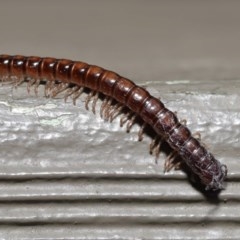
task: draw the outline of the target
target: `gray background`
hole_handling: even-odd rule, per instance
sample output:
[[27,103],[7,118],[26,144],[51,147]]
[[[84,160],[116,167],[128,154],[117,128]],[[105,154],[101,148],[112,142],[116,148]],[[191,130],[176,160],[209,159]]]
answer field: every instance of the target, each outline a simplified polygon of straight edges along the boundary
[[108,123],[84,109],[84,95],[74,107],[69,100],[66,104],[62,99],[45,99],[41,88],[38,98],[32,93],[28,95],[24,85],[15,90],[10,86],[2,86],[0,90],[0,224],[0,237],[8,239],[34,238],[41,239],[238,239],[240,234],[239,182],[240,178],[239,154],[240,124],[240,99],[239,94],[240,58],[239,1],[75,1],[13,1],[0,1],[0,53],[47,56],[80,60],[113,70],[147,88],[154,96],[159,97],[172,111],[177,111],[180,119],[187,119],[190,129],[201,132],[203,141],[219,160],[228,165],[229,172],[225,191],[221,192],[217,203],[193,187],[183,171],[173,171],[163,174],[163,163],[166,155],[162,153],[157,165],[153,156],[148,153],[149,136],[145,136],[142,142],[137,142],[137,132],[139,128],[136,124],[129,135],[119,126],[119,120]]

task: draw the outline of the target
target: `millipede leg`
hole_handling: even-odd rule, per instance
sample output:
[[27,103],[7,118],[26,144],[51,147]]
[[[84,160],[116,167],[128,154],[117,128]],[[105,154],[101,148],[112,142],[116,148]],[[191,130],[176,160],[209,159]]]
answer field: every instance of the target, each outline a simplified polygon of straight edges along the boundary
[[163,141],[162,138],[161,138],[157,136],[157,137],[154,138],[151,143],[149,147],[150,147],[150,154],[154,154],[155,156],[155,163],[158,164],[158,161],[160,153],[161,145]]
[[160,139],[157,135],[152,141],[149,147],[150,153],[151,154],[153,154],[154,149],[155,149],[158,144],[158,143],[160,140]]
[[121,112],[124,107],[122,104],[116,104],[113,109],[110,113],[109,116],[110,122],[112,122],[120,113],[121,115]]
[[91,91],[87,97],[86,96],[85,102],[85,106],[86,110],[90,110],[89,109],[88,105],[91,99],[95,94],[96,92],[95,91]]
[[174,164],[174,170],[180,170],[182,167],[182,162],[180,161]]
[[100,114],[101,118],[105,118],[103,119],[107,120],[109,119],[109,112],[111,108],[112,100],[112,98],[108,97],[107,98],[106,97],[102,103],[100,110]]
[[111,97],[107,102],[107,103],[104,110],[104,118],[107,122],[109,119],[109,113],[111,109],[112,99]]
[[168,172],[173,168],[176,166],[176,162],[175,164],[174,161],[177,155],[177,152],[175,151],[173,151],[167,158],[165,161],[164,166],[164,172]]
[[105,108],[109,99],[107,96],[106,99],[105,97],[101,105],[100,110],[100,117],[103,118]]
[[2,77],[2,81],[0,82],[2,82],[2,86],[5,85],[5,86],[8,85],[13,85],[14,84],[16,80],[13,79],[13,77],[7,76],[6,77]]
[[38,93],[38,88],[40,84],[40,81],[42,80],[38,79],[37,79],[34,84],[34,92],[37,97]]
[[21,77],[23,78],[16,79],[16,80],[14,84],[15,89],[16,88],[22,84],[25,80],[25,78]]
[[135,113],[128,112],[127,114],[123,116],[120,120],[120,127],[121,127],[130,119],[131,119],[134,114]]
[[180,119],[180,123],[185,126],[187,125],[187,120],[186,119],[182,119],[181,121]]
[[1,85],[3,86],[10,85],[14,85],[15,82],[14,78],[13,80],[10,76],[2,76],[1,79]]
[[68,98],[72,93],[72,89],[67,89],[64,96],[64,102],[66,103]]
[[142,141],[143,139],[143,133],[145,128],[147,124],[145,121],[140,128],[138,132],[138,141]]
[[75,86],[75,89],[73,93],[72,94],[73,104],[76,105],[76,100],[80,97],[84,90],[84,88],[82,87]]
[[200,132],[195,132],[194,134],[193,132],[193,137],[200,141],[201,141],[201,136]]
[[137,115],[134,114],[131,118],[132,119],[129,119],[127,124],[126,131],[129,132],[130,132],[131,129],[136,120],[137,116]]
[[76,86],[73,87],[68,89],[67,89],[64,96],[64,101],[67,102],[68,97],[69,97],[77,91],[78,91],[80,87]]
[[28,93],[30,93],[31,87],[36,83],[36,79],[29,79],[27,83],[27,89]]
[[51,93],[51,97],[53,98],[55,97],[60,93],[64,91],[69,88],[69,84],[67,83],[59,83],[61,84],[57,84],[52,90]]
[[55,85],[54,81],[47,81],[45,87],[45,92],[44,90],[45,97],[50,97],[51,95],[52,90],[54,89]]
[[96,111],[96,104],[98,100],[99,96],[99,92],[95,93],[92,105],[92,111],[95,115]]
[[158,160],[160,155],[160,150],[162,142],[159,141],[155,149],[155,164],[158,164]]

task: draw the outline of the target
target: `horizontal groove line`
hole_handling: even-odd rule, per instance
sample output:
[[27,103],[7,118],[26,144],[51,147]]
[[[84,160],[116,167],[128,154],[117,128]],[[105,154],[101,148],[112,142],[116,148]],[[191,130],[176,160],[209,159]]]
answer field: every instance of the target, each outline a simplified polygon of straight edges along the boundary
[[149,226],[147,225],[156,226],[165,226],[165,224],[176,225],[187,225],[188,227],[193,226],[195,226],[201,224],[212,224],[218,226],[222,223],[223,227],[227,225],[239,224],[239,219],[238,221],[222,220],[211,220],[185,221],[164,221],[160,220],[152,221],[137,221],[133,219],[132,221],[127,221],[126,219],[119,219],[119,223],[118,221],[106,221],[94,221],[91,219],[88,221],[83,222],[74,220],[72,221],[65,221],[67,222],[61,221],[55,221],[47,222],[41,221],[17,222],[19,221],[13,222],[8,221],[4,222],[0,221],[1,226],[2,225],[15,226],[36,226],[40,225],[43,226],[62,225],[58,227],[60,227],[66,225],[71,225],[78,226],[76,225],[84,226],[88,226],[92,228],[95,226],[106,226],[117,227],[121,226],[122,227],[126,227],[130,225],[133,227],[136,226]]
[[[50,204],[48,203],[54,204],[54,203],[58,204],[65,203],[63,204],[74,203],[79,203],[83,204],[88,203],[96,204],[109,203],[113,204],[115,203],[122,204],[126,203],[137,204],[153,204],[157,203],[162,204],[174,204],[178,203],[183,204],[199,203],[203,203],[206,201],[203,199],[187,199],[181,200],[183,199],[169,198],[160,199],[154,198],[156,199],[144,198],[131,198],[127,197],[125,198],[120,198],[122,199],[116,198],[112,199],[106,198],[94,198],[86,199],[88,198],[80,199],[54,199],[56,200],[48,199],[41,199],[43,200],[35,199],[37,200],[32,199],[26,200],[28,199],[20,200],[1,200],[0,198],[0,204],[4,204],[8,205],[13,204],[21,204],[25,203],[30,204]],[[218,201],[220,202],[214,201],[216,202],[212,201],[210,203],[212,204],[216,203],[216,205],[224,201],[222,200]],[[239,203],[239,201],[235,201],[237,202],[231,202],[234,203]],[[205,203],[210,204],[208,202]]]
[[[0,182],[15,182],[13,181],[21,182],[35,180],[49,181],[60,180],[64,179],[67,180],[77,179],[80,180],[109,180],[109,181],[113,180],[126,181],[132,180],[157,181],[173,181],[188,182],[189,180],[186,176],[182,175],[156,175],[134,174],[135,175],[127,174],[108,174],[110,175],[102,174],[94,174],[74,175],[76,174],[71,175],[71,174],[67,175],[55,174],[43,175],[38,175],[0,175]],[[234,176],[224,180],[228,184],[234,183],[238,183],[240,182],[240,178],[234,177]]]
[[[181,174],[172,175],[170,174],[151,174],[145,173],[147,174],[137,173],[132,174],[130,173],[125,173],[121,174],[117,173],[111,173],[107,174],[101,173],[68,173],[70,174],[62,173],[64,174],[58,173],[49,173],[45,174],[43,173],[37,174],[39,173],[35,174],[0,174],[0,181],[3,180],[24,180],[41,179],[45,180],[64,179],[110,179],[108,180],[115,179],[126,179],[126,180],[130,179],[143,180],[147,179],[156,180],[182,180],[186,181],[187,177],[185,175]],[[229,182],[240,182],[240,176],[230,176],[224,181]]]
[[[26,196],[24,197],[20,196],[6,197],[0,198],[0,203],[3,202],[35,202],[35,198],[37,202],[41,201],[42,202],[58,202],[65,201],[63,202],[70,201],[68,202],[77,201],[108,201],[136,201],[134,202],[142,201],[157,202],[155,201],[166,202],[184,202],[188,203],[191,202],[206,201],[202,198],[194,198],[194,200],[190,198],[184,197],[180,197],[176,199],[176,196],[171,197],[151,196],[140,196],[142,195],[136,196],[116,196],[112,195],[104,196],[91,196],[87,195],[78,197],[74,196],[68,197],[70,196],[61,196],[57,197],[53,196],[44,196],[38,195],[40,196]],[[217,200],[216,203],[218,203]]]
[[87,175],[53,175],[49,174],[49,176],[43,175],[34,175],[36,176],[30,175],[26,176],[18,175],[0,176],[0,181],[12,181],[17,180],[18,182],[22,180],[22,181],[35,180],[50,180],[48,181],[63,179],[81,179],[86,180],[90,179],[109,180],[123,180],[121,181],[128,180],[153,180],[151,181],[158,180],[169,181],[173,180],[182,181],[186,181],[187,178],[183,176],[172,176],[168,175],[168,176],[138,175]]

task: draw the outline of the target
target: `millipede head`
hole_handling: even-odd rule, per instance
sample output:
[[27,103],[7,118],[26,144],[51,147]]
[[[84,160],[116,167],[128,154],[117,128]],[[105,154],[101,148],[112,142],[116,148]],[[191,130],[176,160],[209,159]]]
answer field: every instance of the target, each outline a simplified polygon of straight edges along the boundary
[[208,190],[218,191],[224,189],[223,183],[227,175],[227,166],[222,164],[220,164],[220,162],[216,160],[216,163],[218,164],[212,164],[216,166],[211,166],[208,172],[205,176],[206,177],[210,180],[210,183],[207,184],[205,189]]

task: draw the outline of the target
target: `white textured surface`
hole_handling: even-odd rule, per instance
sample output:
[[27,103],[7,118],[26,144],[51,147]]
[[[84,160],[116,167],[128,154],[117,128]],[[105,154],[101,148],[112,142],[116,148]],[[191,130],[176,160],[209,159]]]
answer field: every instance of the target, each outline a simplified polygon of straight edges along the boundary
[[61,57],[89,62],[114,70],[148,89],[152,94],[159,98],[173,111],[177,111],[180,119],[187,119],[190,130],[201,132],[203,140],[219,160],[228,165],[229,170],[226,189],[219,195],[219,203],[205,196],[191,185],[185,174],[181,170],[163,174],[163,161],[166,156],[162,153],[157,166],[153,156],[149,155],[148,148],[150,137],[145,136],[143,142],[137,142],[138,125],[128,134],[119,125],[118,120],[108,123],[84,109],[83,97],[74,107],[70,101],[66,105],[62,99],[47,99],[41,96],[28,95],[24,85],[15,90],[7,86],[0,87],[0,239],[239,239],[240,207],[240,164],[240,99],[239,95],[240,83],[239,24],[240,18],[238,1],[148,1],[115,2],[109,1],[37,1],[24,0],[22,1],[5,1],[0,4],[1,53]]
[[[225,94],[213,92],[210,86],[207,92],[202,82],[194,81],[194,87],[199,84],[198,91],[191,91],[192,82],[188,83],[189,93],[184,93],[181,89],[182,83],[171,84],[162,82],[152,82],[146,86],[153,94],[160,93],[164,102],[173,110],[178,110],[179,117],[188,119],[190,128],[202,133],[204,141],[220,160],[228,165],[229,171],[227,189],[221,193],[218,203],[193,188],[182,171],[174,171],[167,174],[163,174],[163,160],[166,156],[162,154],[157,166],[148,151],[149,137],[145,136],[143,143],[137,141],[138,126],[134,126],[130,134],[121,129],[117,119],[111,124],[102,120],[98,114],[94,115],[84,109],[83,96],[78,102],[77,106],[73,106],[70,102],[64,103],[63,99],[47,99],[42,96],[28,96],[24,85],[16,89],[6,86],[0,88],[1,145],[0,149],[1,155],[0,208],[1,222],[12,229],[8,235],[7,228],[1,231],[2,236],[12,237],[14,232],[20,236],[63,239],[72,237],[78,239],[92,238],[117,239],[127,238],[132,239],[142,238],[159,239],[171,238],[186,239],[198,238],[197,233],[202,231],[201,238],[211,239],[226,238],[226,233],[220,229],[226,225],[237,235],[238,228],[234,228],[240,218],[238,209],[240,169],[237,162],[239,155],[239,113],[236,107],[240,102],[240,97],[233,93],[229,94],[230,89],[223,81],[219,83],[225,86]],[[176,89],[178,93],[172,93],[172,89]],[[30,224],[32,229],[32,235],[29,232]],[[232,81],[237,87],[238,81]],[[192,228],[187,232],[182,229]],[[22,226],[14,228],[15,224]]]

